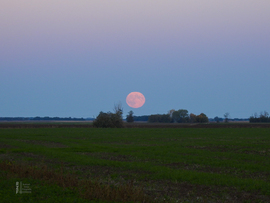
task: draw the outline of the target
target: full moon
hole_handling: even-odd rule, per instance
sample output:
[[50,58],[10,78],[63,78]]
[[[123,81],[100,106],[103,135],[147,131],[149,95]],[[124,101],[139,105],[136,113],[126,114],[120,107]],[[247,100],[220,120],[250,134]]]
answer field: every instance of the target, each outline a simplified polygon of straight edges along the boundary
[[126,102],[130,107],[135,108],[139,108],[143,106],[145,102],[145,98],[143,94],[139,92],[131,92],[126,98]]

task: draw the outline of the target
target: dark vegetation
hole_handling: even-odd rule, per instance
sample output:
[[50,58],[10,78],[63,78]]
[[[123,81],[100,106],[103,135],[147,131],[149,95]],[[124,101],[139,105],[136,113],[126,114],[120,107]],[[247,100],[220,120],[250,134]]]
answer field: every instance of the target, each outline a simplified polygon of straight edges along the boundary
[[172,121],[171,117],[169,116],[171,115],[165,114],[157,114],[155,115],[150,115],[148,119],[148,122],[153,123],[171,123]]
[[261,113],[260,116],[259,115],[258,117],[256,112],[255,115],[250,117],[249,121],[252,123],[269,123],[270,121],[269,113],[265,111],[263,112],[265,113]]
[[[218,123],[223,122],[227,123],[233,121],[248,121],[251,123],[270,123],[270,118],[268,112],[265,111],[259,115],[256,113],[249,118],[245,119],[241,118],[228,118],[231,116],[228,112],[224,114],[224,118],[219,117],[217,116],[213,118],[209,118],[203,113],[196,115],[192,113],[188,114],[188,110],[182,109],[176,111],[173,109],[166,114],[156,114],[139,116],[135,116],[133,111],[128,112],[126,119],[127,122],[145,122],[147,121],[151,123],[201,123],[214,122]],[[88,118],[56,117],[42,117],[36,116],[38,117],[0,117],[0,121],[6,121],[4,122],[15,121],[31,122],[36,121],[87,121],[96,120],[98,119]],[[123,127],[122,123],[116,120],[122,118],[122,114],[116,118],[118,116],[115,116],[116,112],[113,113],[109,112],[105,113],[101,111],[98,117],[101,124],[97,124],[97,121],[95,126],[113,127]],[[120,110],[123,114],[123,109]],[[105,124],[108,122],[110,124]],[[122,108],[120,103],[120,107]]]
[[134,121],[137,121],[144,122],[148,121],[149,117],[149,115],[145,115],[141,116],[133,116]]
[[123,127],[123,121],[119,114],[108,112],[109,113],[100,112],[100,113],[97,118],[93,121],[93,126],[99,128],[119,128]]
[[218,123],[223,121],[223,119],[218,117],[217,115],[213,120]]
[[109,113],[105,113],[101,111],[97,118],[93,121],[93,126],[99,128],[122,128],[123,126],[123,120],[122,116],[123,112],[123,108],[122,108],[121,104],[117,104],[119,105],[115,105],[114,109],[114,113],[108,112]]
[[206,123],[209,121],[207,116],[203,113],[199,114],[201,115],[189,114],[187,110],[183,109],[180,109],[177,111],[173,109],[169,111],[168,114],[162,114],[150,115],[148,119],[148,122],[153,123]]
[[126,117],[126,121],[129,123],[135,122],[134,121],[133,113],[134,115],[133,111],[130,111]]

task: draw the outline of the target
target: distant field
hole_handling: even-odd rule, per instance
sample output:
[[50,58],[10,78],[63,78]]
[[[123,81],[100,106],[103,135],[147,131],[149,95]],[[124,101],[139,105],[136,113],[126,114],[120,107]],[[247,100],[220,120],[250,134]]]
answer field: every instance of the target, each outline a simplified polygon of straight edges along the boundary
[[[253,128],[219,126],[215,128],[140,128],[135,126],[121,129],[71,128],[64,127],[60,128],[44,128],[0,129],[0,199],[5,196],[5,202],[37,202],[59,200],[66,202],[74,202],[74,199],[79,198],[77,202],[85,202],[91,198],[94,202],[102,202],[109,201],[111,197],[115,196],[115,202],[121,202],[122,197],[124,203],[129,198],[134,202],[132,195],[117,197],[116,192],[108,192],[107,197],[100,195],[105,192],[98,193],[95,201],[90,193],[94,193],[94,189],[85,193],[78,189],[84,183],[79,180],[96,180],[101,186],[100,191],[126,191],[137,191],[139,196],[143,193],[147,202],[270,202],[270,128],[257,126]],[[15,194],[15,181],[31,182],[32,194]],[[63,174],[70,175],[69,181],[65,182]],[[45,181],[49,173],[53,177],[51,181]],[[73,186],[67,183],[74,182]],[[120,189],[123,185],[124,189]]]
[[[240,122],[218,123],[210,122],[212,123],[158,123],[138,122],[130,123],[124,122],[124,128],[270,128],[270,123],[258,123]],[[7,121],[4,121],[0,122],[0,128],[46,128],[67,128],[65,127],[74,128],[92,128],[93,126],[93,122],[91,121],[11,121],[13,122]]]

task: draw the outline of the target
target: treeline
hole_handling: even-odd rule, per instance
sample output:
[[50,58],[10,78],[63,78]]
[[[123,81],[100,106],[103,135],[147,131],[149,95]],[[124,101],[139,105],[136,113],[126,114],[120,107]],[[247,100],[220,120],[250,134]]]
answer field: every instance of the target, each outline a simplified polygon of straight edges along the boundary
[[87,119],[81,118],[75,118],[67,117],[63,118],[59,117],[40,117],[36,116],[38,117],[0,117],[0,121],[83,121]]
[[267,123],[265,122],[270,122],[270,118],[268,112],[264,111],[264,113],[261,113],[259,117],[257,114],[257,113],[249,118],[250,123],[256,123],[263,122]]
[[144,115],[142,116],[133,116],[133,120],[136,121],[148,121],[149,117],[149,115]]
[[171,120],[170,115],[166,114],[156,114],[154,115],[150,115],[148,118],[148,122],[153,123],[157,122],[160,123],[170,123],[172,122],[172,118]]
[[148,122],[153,123],[205,123],[209,122],[209,120],[207,116],[203,113],[196,115],[192,113],[190,113],[189,115],[188,110],[182,109],[180,109],[177,111],[173,109],[169,111],[168,114],[160,114],[150,115],[148,119]]

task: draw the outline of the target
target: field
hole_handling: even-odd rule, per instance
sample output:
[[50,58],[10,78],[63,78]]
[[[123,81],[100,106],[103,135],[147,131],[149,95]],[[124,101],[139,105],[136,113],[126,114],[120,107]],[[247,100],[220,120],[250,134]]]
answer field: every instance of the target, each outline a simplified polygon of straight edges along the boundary
[[[225,126],[214,127],[180,128],[139,128],[106,129],[99,129],[88,127],[70,127],[66,126],[56,127],[40,126],[36,128],[16,128],[0,129],[0,202],[7,202],[157,202],[270,202],[270,128],[244,128],[232,125],[231,127]],[[31,193],[23,194],[16,194],[16,182],[30,183]]]

